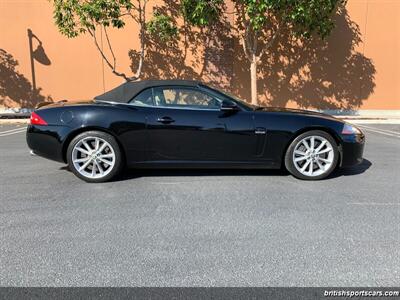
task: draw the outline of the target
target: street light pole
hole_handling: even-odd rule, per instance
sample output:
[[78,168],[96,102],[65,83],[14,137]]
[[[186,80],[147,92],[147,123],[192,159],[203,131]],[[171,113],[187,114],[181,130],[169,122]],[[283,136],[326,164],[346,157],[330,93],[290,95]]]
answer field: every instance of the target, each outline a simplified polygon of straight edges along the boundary
[[30,28],[27,30],[28,34],[29,45],[30,57],[31,66],[32,80],[32,86],[33,92],[36,92],[36,85],[35,70],[33,52],[33,43],[32,38],[33,40],[33,34]]

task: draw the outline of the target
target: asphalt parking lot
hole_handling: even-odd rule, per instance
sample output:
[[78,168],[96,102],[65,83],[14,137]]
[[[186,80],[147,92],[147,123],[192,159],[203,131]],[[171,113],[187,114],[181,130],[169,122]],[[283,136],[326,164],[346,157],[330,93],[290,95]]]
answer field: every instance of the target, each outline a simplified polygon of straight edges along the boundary
[[62,164],[31,156],[25,142],[23,126],[0,125],[0,286],[399,286],[400,280],[400,125],[384,125],[368,124],[365,130],[367,137],[364,163],[352,169],[336,171],[328,180],[313,182],[300,181],[281,171],[128,171],[118,181],[102,184],[87,184],[77,178]]

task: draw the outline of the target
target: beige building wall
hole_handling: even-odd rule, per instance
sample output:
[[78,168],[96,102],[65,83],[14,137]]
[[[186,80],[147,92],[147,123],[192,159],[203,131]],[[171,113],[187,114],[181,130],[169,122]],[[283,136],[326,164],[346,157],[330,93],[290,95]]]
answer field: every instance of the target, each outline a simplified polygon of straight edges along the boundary
[[[272,52],[264,59],[259,71],[259,97],[266,105],[326,109],[369,109],[400,110],[400,60],[399,56],[400,22],[400,0],[349,0],[346,12],[337,18],[337,27],[327,41],[312,41],[301,44],[289,42],[285,36],[277,42]],[[66,99],[86,99],[91,98],[123,82],[121,78],[117,77],[105,66],[89,36],[82,36],[71,40],[59,33],[52,19],[52,6],[48,0],[0,0],[0,106],[25,107],[47,99],[57,100]],[[209,39],[195,32],[190,35],[194,42],[185,52],[182,37],[178,47],[167,48],[156,44],[148,52],[149,59],[144,74],[144,78],[171,78],[200,79],[229,90],[248,100],[250,99],[250,84],[248,66],[234,30],[224,27],[235,22],[229,13],[218,32]],[[138,28],[129,25],[121,30],[112,30],[111,38],[116,51],[119,70],[129,73],[134,62],[129,55],[130,50],[138,50]],[[29,44],[27,32],[29,28],[41,42],[41,46],[49,60],[45,65],[35,60],[35,72],[36,85],[40,90],[39,94],[32,92],[32,79]],[[149,6],[162,6],[164,2],[153,0]],[[39,42],[34,38],[33,48],[37,49]],[[228,3],[227,10],[232,9],[232,5]],[[44,56],[39,50],[35,55]],[[209,46],[203,47],[206,42]]]

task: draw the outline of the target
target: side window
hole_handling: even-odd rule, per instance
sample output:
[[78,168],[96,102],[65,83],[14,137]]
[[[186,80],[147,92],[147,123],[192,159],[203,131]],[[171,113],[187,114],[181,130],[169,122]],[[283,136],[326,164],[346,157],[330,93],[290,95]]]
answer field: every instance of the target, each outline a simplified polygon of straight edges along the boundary
[[149,88],[136,95],[130,102],[130,104],[141,106],[152,106],[153,104],[152,90],[153,89]]
[[208,109],[219,109],[220,105],[219,101],[215,98],[201,91],[195,89],[187,88],[154,88],[154,95],[155,105],[159,106],[174,107]]

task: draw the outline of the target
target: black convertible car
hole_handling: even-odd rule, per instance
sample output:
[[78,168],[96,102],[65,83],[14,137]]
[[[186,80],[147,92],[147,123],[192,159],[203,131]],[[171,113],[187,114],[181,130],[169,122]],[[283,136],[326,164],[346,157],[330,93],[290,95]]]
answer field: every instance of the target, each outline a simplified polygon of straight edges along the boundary
[[63,102],[47,105],[34,111],[31,116],[31,123],[27,130],[27,142],[33,153],[57,161],[67,163],[72,171],[80,178],[89,182],[104,182],[117,175],[124,166],[139,168],[270,168],[276,169],[285,166],[290,173],[301,179],[321,179],[326,177],[337,167],[351,166],[361,162],[364,145],[364,135],[358,128],[328,115],[310,111],[278,108],[254,107],[223,91],[209,87],[200,82],[176,80],[154,81],[144,81],[124,83],[116,88],[89,101],[76,103]]

